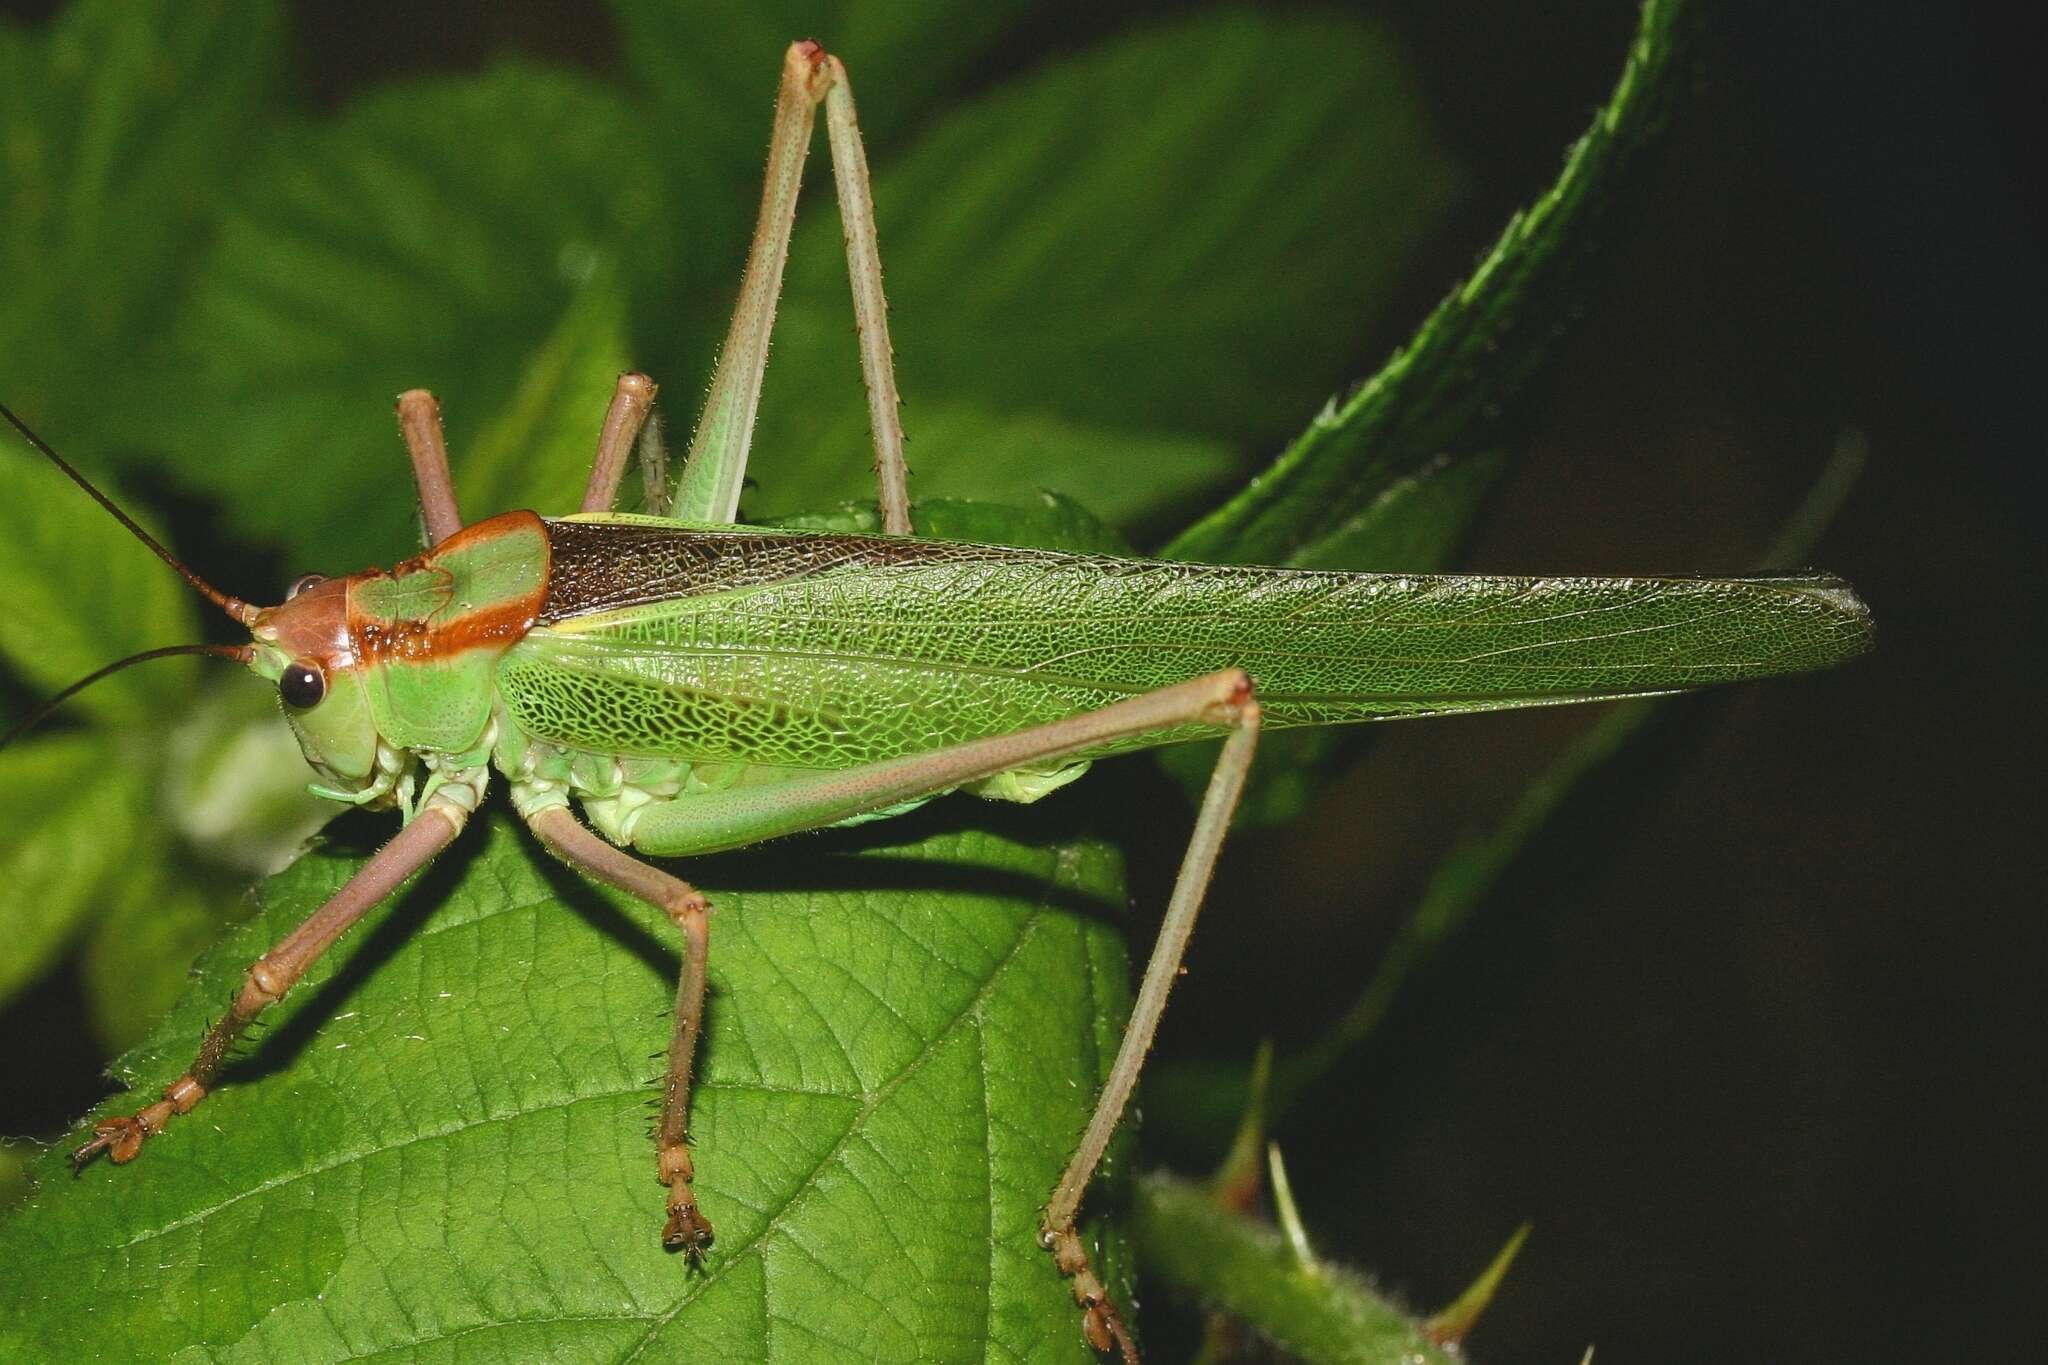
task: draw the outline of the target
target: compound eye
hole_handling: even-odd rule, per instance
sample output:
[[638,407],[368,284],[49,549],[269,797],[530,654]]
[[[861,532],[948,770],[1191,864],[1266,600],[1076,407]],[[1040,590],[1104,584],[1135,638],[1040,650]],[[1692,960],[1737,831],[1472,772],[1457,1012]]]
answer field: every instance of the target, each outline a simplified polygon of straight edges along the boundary
[[308,589],[326,580],[326,576],[315,573],[309,573],[301,576],[293,581],[287,589],[286,600],[289,601]]
[[280,696],[286,706],[301,710],[308,709],[318,704],[325,696],[326,684],[324,675],[318,667],[304,662],[293,662],[286,667],[279,679]]

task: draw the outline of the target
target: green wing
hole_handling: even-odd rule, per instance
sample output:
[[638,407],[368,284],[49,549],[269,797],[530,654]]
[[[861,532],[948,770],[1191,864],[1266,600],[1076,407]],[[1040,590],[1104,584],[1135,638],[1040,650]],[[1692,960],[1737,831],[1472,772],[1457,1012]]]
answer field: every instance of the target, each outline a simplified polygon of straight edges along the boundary
[[[1869,613],[1845,583],[1822,574],[1737,578],[1541,578],[1333,573],[1086,556],[934,541],[745,530],[716,531],[619,522],[552,524],[560,582],[539,625],[500,665],[501,693],[513,717],[538,737],[597,752],[822,769],[871,761],[1018,729],[1232,665],[1253,675],[1269,725],[1329,724],[1560,703],[1658,692],[1823,667],[1862,653],[1870,642]],[[1193,737],[1192,731],[1147,737],[1143,745]]]

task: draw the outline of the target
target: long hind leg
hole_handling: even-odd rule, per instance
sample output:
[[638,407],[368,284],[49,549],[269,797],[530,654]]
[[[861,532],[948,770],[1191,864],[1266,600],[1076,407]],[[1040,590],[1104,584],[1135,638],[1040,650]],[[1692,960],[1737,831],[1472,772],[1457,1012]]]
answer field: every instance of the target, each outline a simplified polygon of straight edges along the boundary
[[841,63],[815,42],[802,41],[787,49],[776,107],[763,196],[734,315],[672,502],[673,516],[716,523],[735,521],[757,414],[772,327],[817,106],[823,103],[846,242],[864,385],[867,393],[884,530],[891,534],[910,534],[904,443],[867,165],[847,74]]
[[[1261,715],[1244,672],[1226,670],[1030,729],[848,769],[821,771],[778,783],[679,798],[642,807],[630,832],[634,847],[660,856],[715,852],[833,823],[1016,769],[1094,751],[1118,741],[1210,726],[1230,731],[1204,800],[1126,1031],[1091,1118],[1043,1212],[1037,1236],[1072,1285],[1087,1338],[1098,1350],[1119,1349],[1133,1363],[1138,1355],[1125,1324],[1091,1265],[1075,1221],[1081,1200],[1130,1099],[1184,952],[1255,748]],[[688,1099],[689,1057],[683,1040],[694,1043],[702,968],[686,961],[682,999],[690,1014],[680,1017],[664,1111],[664,1133],[672,1116],[680,1137]],[[607,847],[560,810],[552,829],[574,826],[578,835],[613,858],[671,884],[664,895],[684,885]],[[667,908],[668,903],[594,864],[592,871]],[[678,1166],[686,1182],[689,1168],[686,1155]],[[669,1159],[663,1156],[663,1179],[669,1181]]]

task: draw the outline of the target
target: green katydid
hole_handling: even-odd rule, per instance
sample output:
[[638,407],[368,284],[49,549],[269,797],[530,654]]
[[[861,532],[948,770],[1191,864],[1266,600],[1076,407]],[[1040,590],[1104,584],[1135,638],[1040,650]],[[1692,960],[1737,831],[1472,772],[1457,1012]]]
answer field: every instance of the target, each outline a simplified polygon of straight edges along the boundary
[[[1035,1232],[1073,1288],[1091,1344],[1137,1354],[1074,1226],[1077,1209],[1134,1087],[1263,725],[1326,724],[1599,699],[1826,666],[1868,647],[1868,616],[1847,585],[1827,577],[1581,579],[1377,575],[1177,564],[926,540],[914,537],[866,170],[844,68],[815,44],[797,43],[785,59],[760,219],[730,334],[667,517],[630,517],[609,510],[655,397],[651,381],[624,375],[606,419],[580,513],[556,520],[514,511],[463,526],[432,397],[416,390],[398,403],[430,549],[392,570],[300,581],[283,604],[261,609],[190,579],[252,634],[226,651],[275,684],[323,793],[350,804],[400,807],[405,826],[336,896],[257,961],[185,1074],[136,1115],[102,1121],[76,1155],[125,1162],[215,1086],[230,1044],[351,926],[455,838],[481,801],[494,766],[541,843],[571,865],[665,910],[685,944],[657,1143],[657,1175],[668,1191],[664,1244],[698,1259],[713,1237],[692,1191],[688,1092],[705,990],[709,906],[686,882],[623,851],[678,857],[896,812],[953,789],[1029,801],[1073,779],[1093,758],[1186,739],[1227,736],[1109,1081]],[[818,104],[823,105],[844,221],[886,534],[859,536],[753,529],[734,524],[798,189]]]

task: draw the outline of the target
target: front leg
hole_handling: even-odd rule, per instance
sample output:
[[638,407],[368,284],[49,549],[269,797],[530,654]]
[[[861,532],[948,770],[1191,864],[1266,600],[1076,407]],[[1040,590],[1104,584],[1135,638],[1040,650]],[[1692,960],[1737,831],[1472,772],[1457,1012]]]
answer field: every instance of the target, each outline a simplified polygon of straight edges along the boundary
[[480,769],[474,780],[453,788],[468,800],[431,799],[414,820],[378,851],[340,890],[291,933],[250,966],[230,1010],[208,1030],[188,1071],[167,1087],[160,1099],[133,1115],[103,1120],[94,1127],[94,1137],[73,1152],[75,1170],[103,1151],[118,1165],[138,1155],[146,1139],[163,1131],[173,1116],[190,1112],[212,1088],[232,1046],[256,1016],[283,997],[319,957],[354,924],[455,839],[482,791]]
[[439,405],[433,394],[424,389],[411,389],[400,395],[396,403],[399,425],[413,465],[420,510],[422,539],[429,550],[459,530],[463,526],[453,486]]

